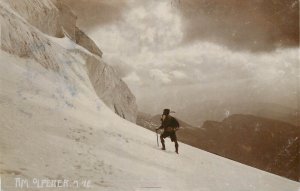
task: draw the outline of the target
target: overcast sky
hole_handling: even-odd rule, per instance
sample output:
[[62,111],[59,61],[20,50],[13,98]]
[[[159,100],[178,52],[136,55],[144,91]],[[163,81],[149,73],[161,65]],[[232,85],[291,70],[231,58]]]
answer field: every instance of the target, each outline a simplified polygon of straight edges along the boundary
[[137,98],[139,109],[152,114],[160,113],[163,108],[167,107],[180,112],[185,106],[212,100],[227,102],[270,102],[295,108],[297,107],[296,101],[300,97],[296,95],[299,79],[299,0],[185,0],[124,0],[65,0],[78,13],[79,24],[95,41],[103,52],[103,57],[106,62],[116,67],[121,76],[127,83]]

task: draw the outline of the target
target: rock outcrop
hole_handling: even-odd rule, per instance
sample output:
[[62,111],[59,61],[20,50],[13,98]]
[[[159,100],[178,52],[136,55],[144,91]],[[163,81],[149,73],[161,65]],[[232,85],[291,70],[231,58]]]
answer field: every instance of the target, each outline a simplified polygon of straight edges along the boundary
[[[66,14],[70,14],[70,16],[64,16],[64,19],[61,19],[62,15],[59,10],[55,5],[56,1],[44,0],[36,2],[35,0],[28,0],[22,1],[14,0],[0,2],[1,32],[1,49],[12,54],[22,57],[34,59],[44,67],[50,69],[62,75],[68,66],[63,63],[78,63],[86,66],[85,69],[98,96],[116,113],[120,116],[135,123],[137,114],[137,107],[134,96],[130,91],[126,84],[120,79],[112,67],[104,63],[101,57],[102,52],[91,39],[76,27],[73,19],[70,20],[71,25],[66,28],[67,18],[73,18],[72,11],[65,11]],[[57,36],[56,31],[63,30],[66,35],[75,42],[72,48],[67,49],[62,45],[57,43],[47,35]],[[46,13],[50,12],[50,19],[55,18],[53,22],[48,21],[49,17],[40,17],[40,11]],[[38,5],[38,9],[33,7]],[[11,13],[12,9],[16,13]],[[19,13],[23,17],[18,16]],[[77,58],[81,55],[81,59]],[[62,8],[67,10],[67,7]],[[77,41],[78,45],[75,44]]]
[[75,29],[75,40],[76,44],[77,44],[85,48],[91,52],[92,53],[101,57],[102,57],[102,52],[92,40],[81,30],[77,27]]

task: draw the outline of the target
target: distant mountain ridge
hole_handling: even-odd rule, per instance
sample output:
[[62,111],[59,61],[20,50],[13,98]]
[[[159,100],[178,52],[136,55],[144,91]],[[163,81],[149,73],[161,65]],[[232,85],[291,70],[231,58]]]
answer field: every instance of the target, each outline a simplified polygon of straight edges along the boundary
[[[282,176],[283,176],[296,181],[300,181],[299,172],[300,166],[299,157],[300,153],[299,148],[299,127],[281,121],[250,115],[234,114],[220,122],[214,121],[205,121],[201,128],[195,128],[189,125],[188,128],[183,128],[177,132],[179,140],[184,143],[233,160]],[[147,119],[146,123],[140,122],[151,115],[143,115],[142,118],[140,113],[137,119],[137,124],[153,131],[159,125],[159,121],[157,119],[157,115]],[[180,119],[181,124],[188,124],[183,122]]]
[[296,109],[280,105],[275,103],[257,102],[246,102],[248,103],[242,102],[238,103],[234,102],[221,102],[217,100],[209,100],[198,103],[194,103],[189,105],[181,106],[183,107],[177,110],[185,111],[189,111],[180,113],[180,118],[191,123],[192,125],[197,126],[202,126],[205,120],[209,120],[218,121],[222,120],[228,116],[233,114],[240,113],[257,116],[259,117],[275,119],[295,125],[300,125],[300,120],[299,115],[300,111]]

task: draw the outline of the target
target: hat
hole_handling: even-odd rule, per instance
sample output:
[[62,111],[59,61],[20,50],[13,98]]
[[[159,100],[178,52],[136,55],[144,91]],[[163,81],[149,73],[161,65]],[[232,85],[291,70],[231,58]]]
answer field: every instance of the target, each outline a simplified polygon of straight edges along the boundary
[[170,109],[164,109],[163,111],[163,115],[169,115],[170,111]]

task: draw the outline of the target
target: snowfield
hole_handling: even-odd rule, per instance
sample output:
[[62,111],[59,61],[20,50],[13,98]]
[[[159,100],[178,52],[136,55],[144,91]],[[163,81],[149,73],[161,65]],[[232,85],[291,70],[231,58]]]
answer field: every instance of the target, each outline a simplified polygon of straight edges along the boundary
[[[80,180],[91,180],[91,188],[67,188],[71,190],[161,190],[166,191],[170,190],[186,191],[184,190],[210,191],[296,191],[300,184],[229,160],[180,143],[180,155],[175,154],[173,144],[168,140],[166,152],[159,150],[156,145],[156,135],[149,131],[120,118],[104,105],[98,98],[89,83],[83,65],[80,74],[86,77],[71,84],[57,73],[47,70],[33,60],[20,58],[1,51],[0,57],[1,77],[0,109],[1,115],[1,136],[0,141],[1,161],[0,165],[2,182],[2,189],[7,190],[17,190],[14,186],[16,176],[30,179],[37,178]],[[70,70],[66,70],[66,75],[71,76],[74,71],[70,65]]]
[[[23,20],[17,17],[12,17],[8,23],[15,23],[17,34],[10,35],[11,38],[22,39],[18,43],[24,42],[18,51],[26,51],[26,56],[7,50],[11,47],[18,47],[19,44],[9,44],[5,51],[0,49],[0,115],[1,130],[0,137],[0,165],[1,187],[3,191],[30,190],[80,190],[103,191],[234,191],[299,191],[299,183],[208,153],[190,146],[179,143],[179,155],[175,154],[173,144],[168,139],[166,143],[167,151],[161,151],[156,144],[156,135],[147,130],[121,118],[105,105],[103,101],[98,97],[88,75],[88,67],[81,49],[67,39],[56,39],[39,32]],[[34,179],[65,180],[71,181],[63,188],[38,188],[29,181]],[[37,51],[34,57],[28,43],[34,43],[38,42],[46,45],[45,53],[48,49],[52,53],[44,60],[43,51]],[[0,2],[1,14],[1,20],[9,15],[16,14]],[[29,180],[28,187],[17,188],[15,177]],[[29,35],[33,30],[35,35],[32,42],[21,35]],[[80,184],[77,189],[75,181],[83,182],[89,180],[89,186]],[[51,63],[55,68],[44,67],[46,63]]]

